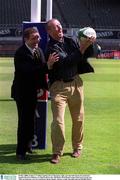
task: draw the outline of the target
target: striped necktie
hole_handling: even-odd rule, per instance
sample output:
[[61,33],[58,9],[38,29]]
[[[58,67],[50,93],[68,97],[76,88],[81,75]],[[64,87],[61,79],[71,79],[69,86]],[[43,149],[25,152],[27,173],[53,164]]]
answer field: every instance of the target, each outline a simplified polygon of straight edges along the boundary
[[39,53],[37,49],[35,49],[33,55],[35,60],[38,60],[39,58]]

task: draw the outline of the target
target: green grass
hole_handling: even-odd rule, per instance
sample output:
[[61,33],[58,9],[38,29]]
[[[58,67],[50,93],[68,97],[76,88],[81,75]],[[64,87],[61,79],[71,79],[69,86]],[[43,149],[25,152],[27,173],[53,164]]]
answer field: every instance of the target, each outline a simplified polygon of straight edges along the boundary
[[50,164],[51,152],[50,127],[51,122],[52,118],[50,106],[50,100],[48,104],[47,146],[46,150],[35,150],[35,153],[29,158],[31,159],[21,163],[16,160],[15,155],[16,140],[17,118],[16,106],[14,101],[7,101],[10,100],[10,88],[12,81],[14,69],[13,66],[13,62],[11,58],[7,59],[1,59],[0,62],[0,174],[120,174],[120,145],[119,141],[120,137],[120,110],[119,112],[120,104],[120,70],[120,60],[90,60],[95,69],[95,74],[87,74],[81,75],[84,81],[85,101],[85,118],[84,141],[84,147],[82,155],[80,159],[74,159],[69,156],[72,150],[71,143],[71,119],[68,109],[67,107],[65,117],[66,131],[66,140],[64,152],[64,155],[61,159],[61,163],[56,165]]

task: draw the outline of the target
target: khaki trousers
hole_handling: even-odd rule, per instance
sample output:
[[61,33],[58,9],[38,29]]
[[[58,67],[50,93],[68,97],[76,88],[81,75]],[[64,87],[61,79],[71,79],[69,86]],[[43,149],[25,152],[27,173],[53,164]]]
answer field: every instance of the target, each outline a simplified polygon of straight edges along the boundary
[[78,76],[80,75],[76,75],[74,80],[70,82],[56,81],[54,82],[50,88],[51,100],[51,107],[53,115],[53,120],[51,126],[51,132],[52,148],[53,154],[58,154],[62,155],[63,153],[64,146],[65,140],[65,132],[64,117],[66,105],[68,104],[68,105],[72,119],[72,146],[73,150],[80,149],[82,149],[83,135],[84,112],[84,107],[83,103],[84,101],[83,84],[82,79]]

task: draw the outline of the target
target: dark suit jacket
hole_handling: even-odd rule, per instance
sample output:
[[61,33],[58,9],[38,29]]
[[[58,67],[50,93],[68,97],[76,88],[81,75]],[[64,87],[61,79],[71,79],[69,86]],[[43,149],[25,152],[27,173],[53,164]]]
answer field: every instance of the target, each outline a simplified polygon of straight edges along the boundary
[[88,58],[93,57],[97,57],[98,51],[97,53],[98,49],[97,51],[98,48],[96,43],[94,44],[89,46],[85,52],[82,58],[82,62],[81,60],[78,64],[78,73],[81,74],[94,72],[94,70],[90,63],[88,62]]
[[79,49],[80,48],[78,43],[75,42],[72,38],[66,37],[64,35],[64,42],[61,42],[57,41],[50,37],[50,39],[47,46],[46,53],[46,59],[48,59],[50,53],[57,52],[59,55],[59,61],[55,62],[52,69],[49,71],[49,75],[50,83],[52,84],[54,81],[62,79],[64,80],[68,80],[73,78],[76,74],[80,74],[85,73],[94,72],[94,70],[93,68],[87,60],[88,58],[94,56],[95,54],[96,45],[95,44],[88,47],[84,54],[85,55],[82,55]]
[[47,67],[42,50],[39,47],[38,50],[39,57],[36,60],[30,51],[26,46],[27,45],[22,45],[16,52],[14,58],[14,63],[15,69],[14,78],[11,90],[11,97],[15,99],[13,100],[23,100],[27,99],[28,101],[31,97],[31,99],[35,99],[37,95],[37,89],[42,88],[48,89],[47,88],[47,84],[46,80],[45,75],[47,72]]

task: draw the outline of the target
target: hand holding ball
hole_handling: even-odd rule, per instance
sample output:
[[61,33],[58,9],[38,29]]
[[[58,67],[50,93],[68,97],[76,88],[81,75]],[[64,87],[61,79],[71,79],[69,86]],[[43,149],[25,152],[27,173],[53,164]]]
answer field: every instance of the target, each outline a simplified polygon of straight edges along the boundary
[[89,27],[85,27],[83,28],[78,31],[78,39],[82,41],[83,41],[87,38],[92,38],[96,39],[96,36],[97,38],[96,32],[93,28]]
[[94,29],[90,27],[87,27],[83,28],[78,31],[78,35],[77,35],[80,46],[80,50],[82,54],[83,54],[88,47],[96,41],[96,33]]

